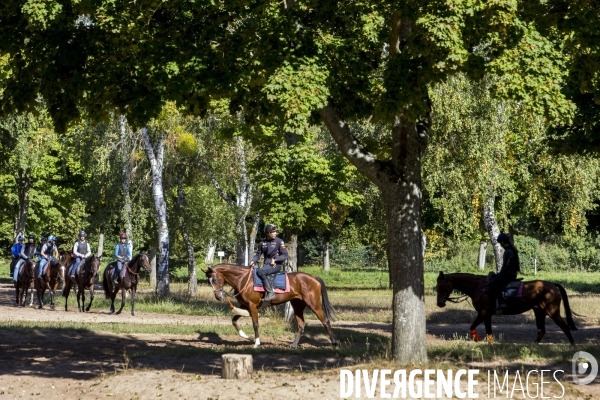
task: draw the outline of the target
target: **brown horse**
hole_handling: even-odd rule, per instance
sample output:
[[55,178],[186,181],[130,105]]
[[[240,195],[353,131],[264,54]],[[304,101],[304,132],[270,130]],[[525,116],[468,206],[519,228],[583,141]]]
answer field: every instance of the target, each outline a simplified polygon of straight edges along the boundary
[[85,311],[89,311],[94,298],[94,282],[97,277],[101,260],[101,258],[92,255],[83,260],[75,277],[75,282],[67,278],[64,286],[62,294],[65,299],[65,311],[68,311],[68,298],[72,284],[77,284],[77,294],[78,310],[84,313],[85,299],[85,289],[87,288],[90,292],[90,302],[86,308],[85,306]]
[[113,283],[112,274],[117,265],[117,261],[108,264],[103,273],[103,286],[106,298],[111,300],[111,305],[109,315],[115,312],[114,302],[117,293],[120,289],[122,300],[120,309],[115,314],[120,314],[125,305],[126,291],[131,289],[131,315],[134,316],[134,312],[135,294],[137,289],[138,279],[138,274],[142,268],[149,273],[151,272],[149,259],[146,252],[142,252],[132,258],[129,262],[125,264],[125,274],[123,278],[119,278],[119,284],[115,287]]
[[[289,301],[294,311],[298,327],[297,335],[290,348],[296,348],[305,327],[303,312],[307,306],[315,313],[329,334],[333,347],[338,345],[331,328],[330,322],[334,315],[334,310],[328,299],[325,283],[320,278],[304,273],[296,272],[288,274],[290,289],[289,293],[276,293],[276,297],[272,300],[271,305],[283,304]],[[217,300],[222,301],[227,294],[224,290],[224,283],[229,284],[234,290],[234,296],[240,304],[242,309],[247,311],[252,319],[255,336],[255,348],[260,346],[258,316],[258,310],[264,294],[253,290],[253,277],[252,268],[243,266],[220,264],[210,268],[205,272]],[[249,338],[238,326],[237,321],[243,315],[235,315],[232,319],[232,323],[240,336],[244,338]]]
[[[536,341],[540,342],[545,334],[545,317],[548,316],[561,328],[568,338],[571,344],[575,343],[570,331],[577,329],[573,321],[572,315],[565,289],[560,284],[537,280],[524,282],[522,297],[507,299],[507,307],[502,311],[502,315],[513,315],[520,314],[532,309],[535,315],[538,334]],[[493,342],[491,319],[494,314],[489,295],[485,293],[486,276],[463,273],[445,274],[441,271],[437,280],[437,303],[438,307],[444,307],[447,301],[453,300],[450,296],[455,289],[471,298],[473,306],[478,313],[470,328],[472,338],[476,341],[481,341],[475,329],[484,321],[488,343]],[[561,300],[564,300],[567,324],[560,315],[560,308]]]
[[[35,277],[36,262],[30,259],[28,259],[22,264],[20,268],[17,276],[17,280],[13,283],[16,290],[16,301],[15,305],[19,306],[20,303],[24,308],[25,306],[27,290],[31,287]],[[32,293],[32,303],[33,301],[33,291]]]
[[64,277],[64,267],[61,261],[51,260],[46,265],[45,270],[42,276],[35,279],[34,284],[37,293],[38,305],[39,309],[43,308],[43,297],[47,289],[50,291],[51,302],[50,306],[51,310],[55,308],[54,301],[54,295],[58,287],[62,274]]

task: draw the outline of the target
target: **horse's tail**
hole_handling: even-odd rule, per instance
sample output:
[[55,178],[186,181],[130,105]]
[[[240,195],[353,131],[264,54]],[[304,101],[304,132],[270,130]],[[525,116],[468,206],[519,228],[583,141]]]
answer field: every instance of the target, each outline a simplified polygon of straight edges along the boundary
[[324,312],[326,318],[330,321],[334,321],[335,319],[335,310],[330,302],[328,298],[327,292],[325,284],[321,278],[319,277],[315,277],[319,282],[321,286],[322,308]]
[[556,283],[555,284],[559,289],[562,297],[564,301],[565,312],[566,312],[567,323],[571,330],[577,330],[577,328],[574,323],[572,315],[572,312],[569,305],[568,297],[566,291],[562,285]]

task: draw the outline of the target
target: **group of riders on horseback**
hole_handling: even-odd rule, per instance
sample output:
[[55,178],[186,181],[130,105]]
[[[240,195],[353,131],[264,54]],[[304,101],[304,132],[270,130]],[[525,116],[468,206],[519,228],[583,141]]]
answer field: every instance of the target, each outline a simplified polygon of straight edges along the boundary
[[[58,248],[56,246],[56,237],[52,235],[42,237],[39,247],[35,246],[35,235],[29,234],[27,243],[23,244],[24,239],[22,235],[18,235],[17,242],[11,248],[13,259],[10,266],[10,276],[16,282],[21,266],[28,260],[34,261],[37,255],[37,277],[40,278],[43,274],[44,268],[48,262],[58,260],[59,256]],[[71,258],[72,262],[69,266],[68,274],[70,279],[74,280],[84,260],[92,255],[91,247],[86,240],[86,234],[83,230],[79,232],[78,239],[73,245]],[[127,242],[127,233],[120,233],[120,240],[115,249],[115,256],[117,259],[117,266],[113,271],[113,279],[116,284],[125,263],[131,260],[131,248]]]

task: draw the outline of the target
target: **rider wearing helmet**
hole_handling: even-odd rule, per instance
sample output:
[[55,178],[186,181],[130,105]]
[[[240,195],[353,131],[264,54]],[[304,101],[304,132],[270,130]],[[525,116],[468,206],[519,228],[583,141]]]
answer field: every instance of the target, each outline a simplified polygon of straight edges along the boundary
[[19,255],[19,260],[16,265],[14,273],[14,278],[12,279],[16,282],[18,278],[18,274],[21,266],[26,260],[33,260],[34,254],[35,256],[36,249],[34,241],[35,237],[33,234],[28,234],[28,242],[23,246]]
[[38,247],[35,254],[38,258],[38,260],[41,260],[41,252],[43,247],[47,242],[47,238],[46,236],[42,236],[40,245]]
[[117,259],[117,267],[113,271],[113,278],[115,286],[119,285],[118,284],[118,279],[121,275],[121,271],[123,270],[123,266],[129,261],[130,261],[132,256],[131,252],[131,248],[127,242],[127,233],[120,233],[120,243],[117,244],[115,250],[115,256]]
[[21,252],[23,245],[23,243],[24,239],[22,235],[18,235],[17,239],[17,243],[13,244],[12,249],[11,247],[12,258],[10,266],[10,277],[14,277],[14,272],[15,266],[19,259],[19,256]]
[[38,274],[38,278],[41,278],[43,274],[43,270],[46,264],[49,260],[53,260],[58,259],[58,252],[57,248],[55,244],[56,238],[53,234],[48,236],[48,241],[42,248],[40,253],[41,257],[39,264]]
[[72,252],[74,259],[70,267],[69,274],[71,280],[75,279],[75,276],[78,272],[80,265],[83,260],[91,255],[91,249],[89,243],[85,241],[86,233],[82,230],[78,234],[79,239],[75,242],[73,247]]
[[516,280],[517,274],[520,270],[520,265],[518,256],[518,252],[512,243],[511,243],[509,235],[505,233],[501,233],[497,238],[497,242],[504,248],[503,263],[501,270],[489,283],[490,290],[493,299],[495,297],[498,301],[498,306],[495,310],[501,310],[507,307],[502,294],[502,288],[509,283]]
[[263,267],[258,269],[257,273],[258,277],[262,280],[266,293],[263,301],[270,301],[275,298],[274,287],[274,274],[280,272],[284,261],[288,258],[288,251],[283,240],[277,237],[277,225],[269,224],[265,226],[266,239],[260,242],[257,252],[250,263],[250,267],[253,267],[255,263],[259,261],[261,254],[264,258],[264,262]]

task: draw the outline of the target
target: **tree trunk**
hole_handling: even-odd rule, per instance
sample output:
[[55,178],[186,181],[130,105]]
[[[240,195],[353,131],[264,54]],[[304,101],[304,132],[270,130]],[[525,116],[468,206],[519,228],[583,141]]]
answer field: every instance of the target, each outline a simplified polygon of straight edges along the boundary
[[32,184],[32,180],[29,172],[19,169],[17,180],[17,187],[19,206],[18,216],[16,220],[15,229],[15,238],[20,235],[24,235],[26,231],[26,225],[29,209],[29,195]]
[[125,116],[121,115],[119,118],[121,131],[121,146],[122,168],[122,179],[123,181],[122,186],[124,202],[123,213],[123,217],[125,224],[125,229],[128,239],[128,243],[132,252],[133,252],[132,231],[132,219],[131,212],[132,208],[131,203],[130,189],[131,169],[131,158],[126,143],[127,122]]
[[488,241],[484,240],[481,240],[480,243],[478,258],[478,269],[483,271],[485,268],[485,264],[486,250],[488,245]]
[[252,355],[240,354],[222,354],[222,370],[221,375],[222,379],[251,379],[253,372],[253,359]]
[[497,238],[500,233],[495,217],[495,196],[491,195],[486,200],[483,206],[483,219],[486,230],[490,238],[493,247],[496,265],[496,271],[499,273],[502,267],[502,262],[504,250],[501,245],[497,242]]
[[250,254],[252,257],[255,253],[256,249],[256,237],[257,237],[260,220],[260,213],[256,211],[253,221],[253,225],[252,230],[250,234]]
[[180,174],[178,182],[178,194],[179,222],[180,230],[186,246],[188,259],[188,274],[189,278],[188,283],[188,291],[190,295],[196,295],[198,292],[196,266],[195,255],[192,242],[186,230],[184,208],[184,196],[185,196],[183,184],[183,178]]
[[[297,232],[293,229],[285,229],[285,240],[286,246],[288,250],[288,258],[289,268],[286,272],[297,272],[297,246],[298,248]],[[294,319],[294,312],[289,301],[284,306],[283,317],[286,322],[292,322]]]
[[147,155],[150,163],[152,175],[152,188],[155,207],[156,220],[158,232],[157,286],[156,291],[158,295],[166,295],[170,293],[169,276],[169,256],[170,246],[166,204],[164,196],[162,173],[165,144],[165,136],[161,132],[156,147],[156,154],[151,143],[147,128],[142,128],[141,132],[143,136]]
[[99,235],[98,246],[97,255],[98,257],[102,257],[103,252],[104,240],[104,232],[101,231]]
[[427,237],[425,233],[426,232],[422,232],[421,234],[422,242],[422,255],[423,259],[424,259],[426,251],[427,243]]
[[327,238],[323,245],[323,265],[324,271],[329,271],[330,269],[329,249],[329,241]]
[[[366,149],[352,133],[345,121],[340,118],[336,109],[330,105],[318,111],[333,138],[344,155],[363,174],[378,186],[382,193],[386,204],[388,228],[388,260],[393,288],[392,354],[394,361],[402,363],[415,362],[423,362],[427,360],[424,291],[423,251],[421,221],[421,156],[426,146],[429,123],[428,116],[418,123],[412,122],[403,114],[395,119],[392,128],[392,161],[381,161]],[[410,28],[410,23],[402,25]]]

